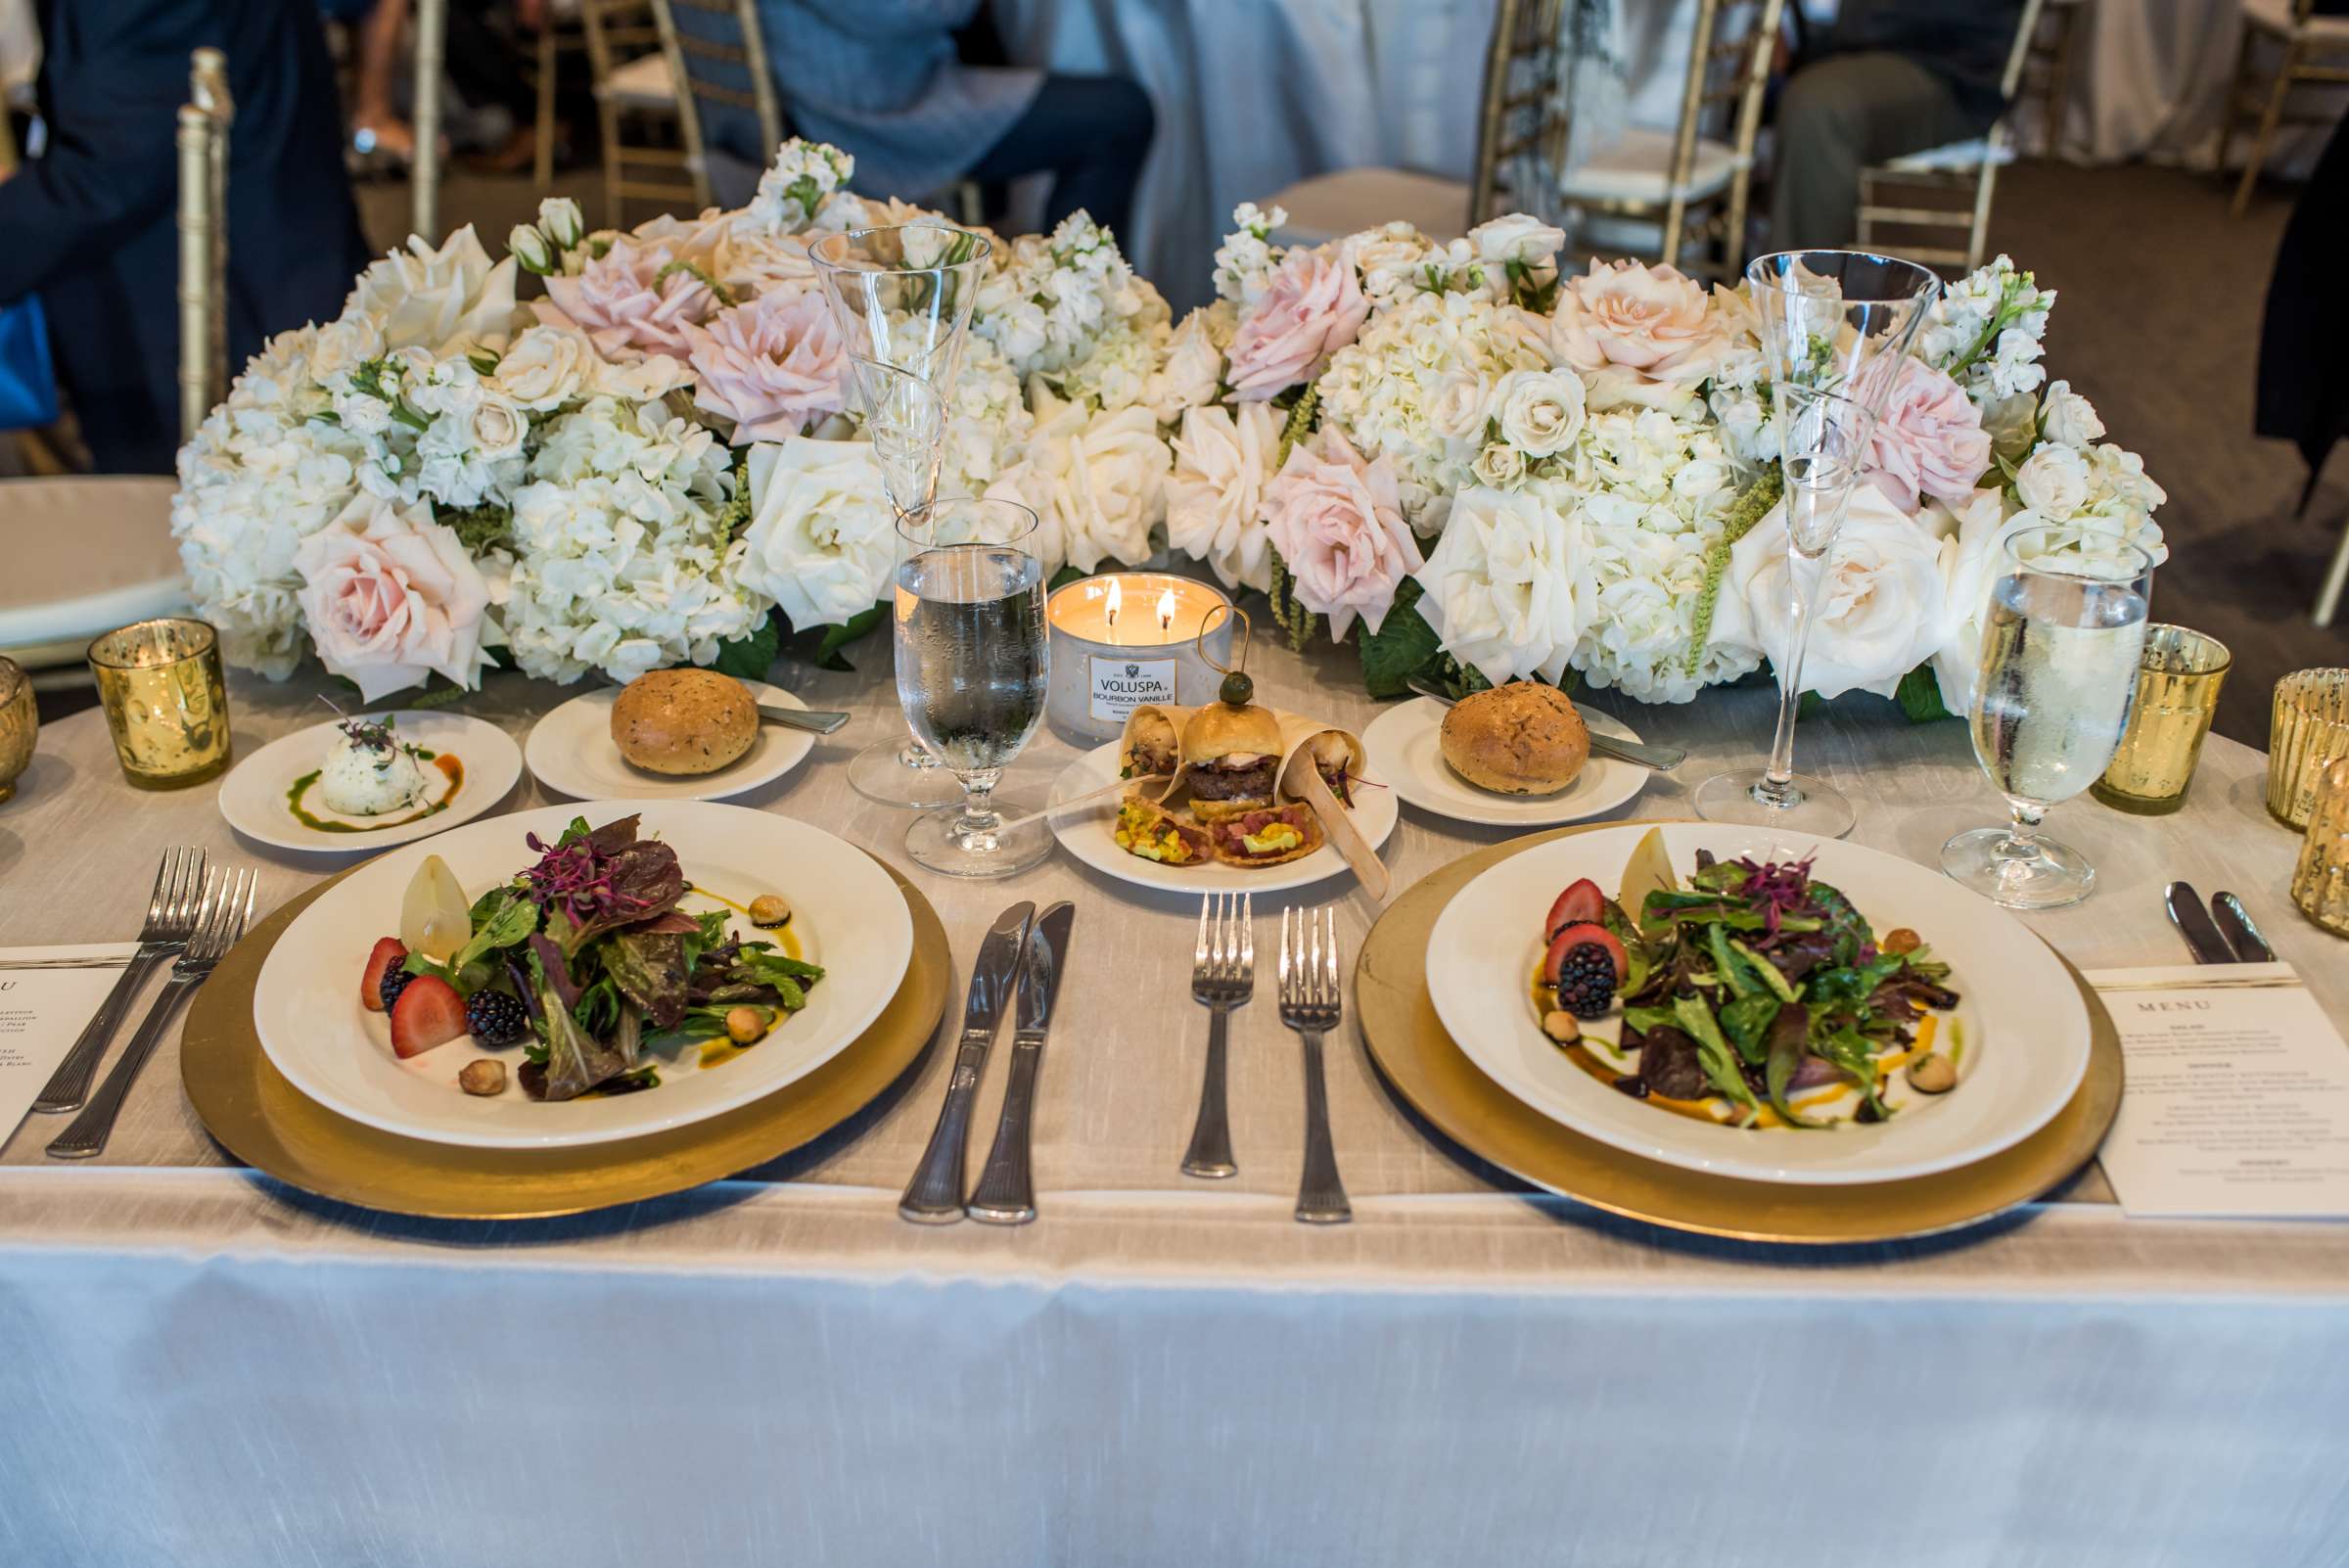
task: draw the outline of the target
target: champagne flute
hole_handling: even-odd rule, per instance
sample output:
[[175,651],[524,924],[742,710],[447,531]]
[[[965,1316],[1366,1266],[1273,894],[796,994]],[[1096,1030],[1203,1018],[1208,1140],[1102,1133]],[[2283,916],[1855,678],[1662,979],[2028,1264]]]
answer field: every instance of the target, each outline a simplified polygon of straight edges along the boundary
[[1029,804],[998,803],[993,796],[1001,772],[1032,737],[1044,713],[1048,693],[1049,652],[1044,617],[1044,569],[1033,551],[1036,518],[1027,507],[998,499],[949,499],[908,512],[898,524],[904,547],[893,603],[897,680],[901,707],[915,736],[960,782],[962,801],[915,818],[906,835],[907,853],[918,865],[964,878],[1001,876],[1029,868],[1050,854],[1052,831]]
[[1771,372],[1773,416],[1779,430],[1792,599],[1788,636],[1773,661],[1782,698],[1769,764],[1718,774],[1697,787],[1692,801],[1699,815],[1709,820],[1781,828],[1836,838],[1849,831],[1855,817],[1849,800],[1819,779],[1793,771],[1793,737],[1802,687],[1802,668],[1829,559],[1876,420],[1881,416],[1914,336],[1940,291],[1939,277],[1916,263],[1861,252],[1784,252],[1757,258],[1745,272]]
[[2074,797],[2102,775],[2128,727],[2147,627],[2153,559],[2142,548],[2096,530],[2029,525],[2004,534],[1988,595],[1970,724],[1975,753],[1988,777],[2009,803],[2010,824],[1965,831],[1945,844],[1941,860],[1950,877],[2008,907],[2039,910],[2078,902],[2093,891],[2096,870],[2080,851],[2039,834],[2049,807]]
[[[935,221],[827,234],[808,250],[851,361],[851,373],[894,505],[901,516],[934,500],[945,400],[954,386],[973,306],[992,250],[986,237]],[[935,808],[960,799],[960,789],[923,749],[902,740],[869,744],[851,761],[850,781],[860,794],[885,804]],[[926,456],[919,438],[927,413],[907,384],[927,387],[940,399]]]

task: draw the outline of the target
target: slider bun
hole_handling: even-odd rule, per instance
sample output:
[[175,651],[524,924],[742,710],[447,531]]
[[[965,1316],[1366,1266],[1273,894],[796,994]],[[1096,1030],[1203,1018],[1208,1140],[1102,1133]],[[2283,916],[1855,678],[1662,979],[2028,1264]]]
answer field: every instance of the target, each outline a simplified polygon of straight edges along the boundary
[[649,772],[672,776],[708,774],[728,765],[747,753],[758,735],[759,719],[753,699],[741,681],[712,670],[686,668],[651,671],[624,686],[615,701],[611,715],[611,736],[626,762]]
[[1498,794],[1524,796],[1552,794],[1570,785],[1589,761],[1589,730],[1571,700],[1555,687],[1532,682],[1513,682],[1466,696],[1447,713],[1441,724],[1440,745],[1444,760],[1468,783]]
[[1219,702],[1207,705],[1193,714],[1181,732],[1181,760],[1192,766],[1211,763],[1231,754],[1255,754],[1277,761],[1284,750],[1278,720],[1269,710],[1253,705],[1237,708]]

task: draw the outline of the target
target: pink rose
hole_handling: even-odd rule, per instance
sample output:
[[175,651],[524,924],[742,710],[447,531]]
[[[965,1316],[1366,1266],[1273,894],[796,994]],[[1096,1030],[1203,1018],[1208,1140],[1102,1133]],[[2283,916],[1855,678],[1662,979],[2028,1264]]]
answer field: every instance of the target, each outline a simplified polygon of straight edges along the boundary
[[1314,440],[1298,444],[1265,491],[1264,506],[1267,535],[1294,579],[1297,599],[1309,609],[1329,616],[1333,639],[1342,641],[1358,613],[1376,635],[1401,580],[1426,564],[1403,518],[1396,476],[1385,456],[1367,463],[1334,426],[1324,426]]
[[1642,265],[1629,260],[1609,263],[1593,258],[1589,274],[1564,282],[1549,325],[1552,352],[1583,376],[1589,388],[1590,409],[1602,411],[1629,404],[1664,408],[1692,395],[1727,346],[1727,330],[1712,308],[1704,288],[1669,264]]
[[604,256],[586,260],[577,276],[549,276],[545,281],[549,300],[532,303],[541,323],[575,327],[587,333],[605,358],[626,365],[656,353],[683,362],[689,350],[683,328],[706,319],[719,303],[712,291],[688,265],[664,273],[678,258],[670,243],[647,245],[623,237],[615,239]]
[[1993,440],[1983,428],[1980,412],[1951,376],[1911,358],[1902,368],[1886,409],[1873,431],[1866,456],[1866,475],[1892,503],[1906,514],[1914,514],[1925,495],[1960,510],[1975,492],[1975,484],[1992,460]]
[[737,422],[731,443],[741,445],[802,435],[810,419],[843,411],[848,406],[843,383],[848,364],[844,344],[824,300],[814,293],[777,293],[717,314],[707,327],[687,324],[683,329],[698,385],[697,407]]
[[1240,323],[1229,349],[1229,382],[1238,400],[1264,401],[1317,375],[1333,352],[1354,341],[1370,309],[1354,267],[1348,260],[1311,249],[1291,251]]
[[484,643],[502,639],[496,625],[486,618],[490,590],[452,529],[432,521],[429,504],[403,508],[362,491],[325,528],[300,541],[294,563],[304,583],[297,596],[312,639],[327,669],[356,681],[370,706],[392,691],[422,683],[436,670],[462,687],[474,687],[487,663]]

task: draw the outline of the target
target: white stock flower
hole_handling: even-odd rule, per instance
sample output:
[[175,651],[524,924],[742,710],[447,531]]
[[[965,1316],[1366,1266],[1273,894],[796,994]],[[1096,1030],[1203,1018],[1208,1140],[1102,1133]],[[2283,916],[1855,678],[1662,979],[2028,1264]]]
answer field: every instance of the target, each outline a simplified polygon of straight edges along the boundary
[[1582,545],[1582,526],[1557,514],[1530,493],[1498,491],[1479,486],[1455,495],[1441,539],[1416,577],[1425,591],[1416,608],[1440,637],[1443,650],[1476,669],[1495,684],[1535,673],[1553,681],[1563,673],[1582,627],[1574,587]]
[[1573,371],[1562,370],[1517,370],[1502,379],[1494,392],[1494,408],[1504,438],[1530,458],[1549,457],[1569,448],[1583,430],[1586,414],[1584,383]]
[[1233,212],[1234,227],[1215,253],[1213,281],[1220,298],[1244,305],[1254,302],[1277,268],[1281,253],[1267,244],[1267,235],[1287,222],[1286,210],[1276,206],[1267,213],[1251,203],[1242,203]]
[[833,145],[795,137],[782,142],[770,166],[762,173],[754,200],[734,219],[734,226],[776,234],[793,234],[811,226],[834,193],[845,190],[853,174],[854,159]]
[[895,516],[871,443],[793,437],[782,442],[754,445],[748,464],[755,510],[738,575],[746,584],[773,598],[798,628],[842,623],[873,606],[888,586],[896,554]]
[[473,346],[502,349],[514,327],[517,263],[510,257],[493,265],[471,225],[466,225],[436,250],[418,237],[411,237],[406,251],[394,251],[362,273],[345,309],[345,317],[357,310],[378,325],[385,344],[393,348],[415,346],[438,355]]
[[1224,585],[1269,591],[1272,579],[1264,505],[1264,490],[1273,476],[1280,443],[1281,418],[1265,402],[1245,402],[1230,410],[1221,406],[1193,407],[1183,414],[1180,433],[1174,441],[1174,467],[1166,484],[1168,541],[1170,547],[1206,562]]

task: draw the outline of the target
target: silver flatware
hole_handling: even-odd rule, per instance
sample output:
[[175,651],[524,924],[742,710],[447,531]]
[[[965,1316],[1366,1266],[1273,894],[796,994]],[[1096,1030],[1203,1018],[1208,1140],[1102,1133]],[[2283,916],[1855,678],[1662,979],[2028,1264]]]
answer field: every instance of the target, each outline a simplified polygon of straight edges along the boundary
[[1278,970],[1280,1022],[1300,1034],[1304,1048],[1307,1125],[1305,1155],[1295,1218],[1310,1224],[1349,1222],[1353,1216],[1336,1165],[1329,1127],[1322,1053],[1323,1035],[1338,1026],[1342,1010],[1338,946],[1332,910],[1310,912],[1292,908],[1284,910]]
[[[1587,730],[1590,754],[1619,761],[1666,773],[1675,769],[1686,760],[1686,750],[1623,740],[1604,735],[1593,728]],[[1412,690],[1439,702],[1448,708],[1455,705],[1456,700],[1428,683],[1412,678],[1407,683]]]
[[2169,917],[2186,941],[2197,964],[2223,964],[2237,961],[2234,952],[2228,945],[2196,890],[2185,881],[2172,881],[2165,891],[2165,904]]
[[217,872],[207,879],[197,925],[168,979],[115,1066],[82,1112],[45,1150],[53,1159],[87,1159],[103,1151],[130,1087],[184,1000],[208,978],[215,966],[242,938],[253,914],[257,878],[253,871]]
[[986,1060],[1017,980],[1036,905],[1024,899],[1004,910],[989,932],[973,964],[964,1020],[944,1100],[933,1135],[898,1206],[901,1218],[920,1223],[949,1223],[964,1217],[964,1161],[973,1104]]
[[2221,891],[2211,900],[2215,922],[2239,960],[2248,963],[2274,962],[2277,955],[2257,928],[2238,897],[2231,892]]
[[1227,1117],[1226,1077],[1227,1021],[1230,1010],[1247,1002],[1254,992],[1252,894],[1204,896],[1194,958],[1192,986],[1194,1000],[1210,1009],[1211,1019],[1200,1103],[1191,1139],[1179,1170],[1185,1175],[1203,1178],[1226,1178],[1237,1175]]
[[796,710],[765,704],[757,704],[757,711],[762,720],[782,726],[826,735],[835,732],[848,722],[852,716],[849,713],[840,711]]
[[34,1101],[34,1110],[52,1113],[71,1112],[83,1106],[98,1066],[128,1005],[160,963],[181,951],[195,929],[199,899],[206,882],[207,859],[203,851],[190,847],[171,847],[162,854],[138,948],[101,1005]]
[[1016,1224],[1034,1221],[1036,1212],[1032,1174],[1034,1099],[1041,1052],[1049,1028],[1060,979],[1066,968],[1074,914],[1074,905],[1065,900],[1048,905],[1033,924],[1016,991],[1015,1033],[1008,1080],[993,1145],[966,1209],[970,1218],[987,1222]]
[[0,960],[0,972],[62,971],[93,971],[124,967],[134,961],[134,956],[9,960]]

